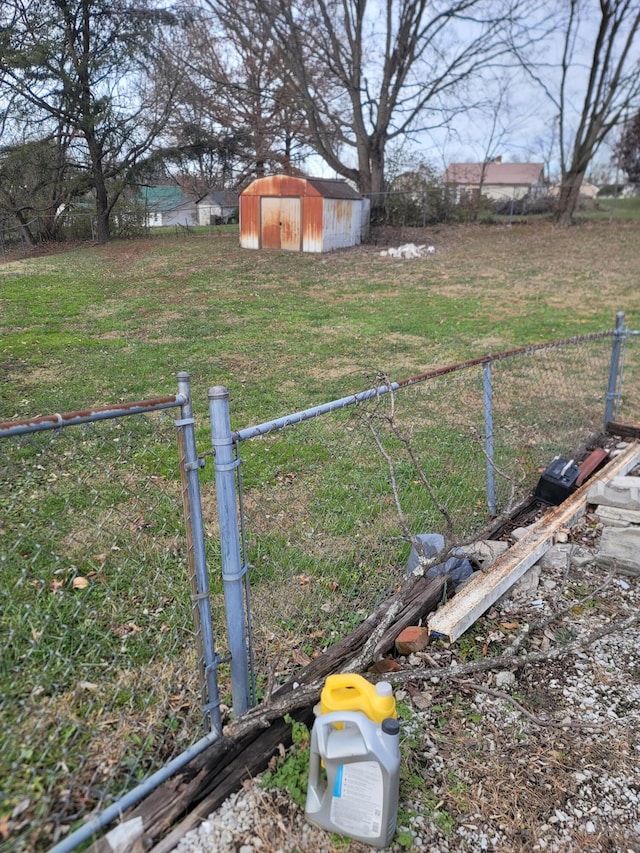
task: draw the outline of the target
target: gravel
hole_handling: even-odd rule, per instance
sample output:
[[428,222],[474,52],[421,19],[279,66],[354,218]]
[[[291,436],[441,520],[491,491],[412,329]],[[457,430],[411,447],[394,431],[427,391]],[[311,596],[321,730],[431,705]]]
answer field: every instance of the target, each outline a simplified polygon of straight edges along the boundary
[[[449,853],[456,851],[600,851],[640,853],[640,649],[638,623],[622,627],[640,609],[640,580],[605,573],[594,564],[601,527],[594,516],[586,515],[567,535],[575,560],[546,559],[536,582],[523,585],[493,607],[452,647],[434,646],[400,661],[416,675],[394,689],[402,709],[401,746],[403,761],[398,832],[390,851],[410,850]],[[180,839],[177,852],[290,853],[355,853],[373,848],[329,834],[308,824],[286,790],[264,790],[259,778],[249,781],[196,829]],[[518,655],[554,652],[571,643],[573,652],[516,667],[503,667],[452,680],[453,667],[463,662],[502,654],[518,639]],[[443,668],[443,675],[420,676],[422,669]],[[594,639],[597,630],[612,631]]]

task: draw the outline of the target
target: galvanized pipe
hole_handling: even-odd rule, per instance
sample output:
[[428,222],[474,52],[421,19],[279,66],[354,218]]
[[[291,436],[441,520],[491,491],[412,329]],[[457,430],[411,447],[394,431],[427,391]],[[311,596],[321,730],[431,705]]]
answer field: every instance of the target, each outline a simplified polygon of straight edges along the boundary
[[216,386],[209,389],[208,395],[209,401],[212,443],[214,452],[214,465],[220,536],[222,571],[229,650],[231,655],[231,672],[233,711],[237,718],[250,708],[249,668],[247,644],[246,618],[244,604],[243,583],[247,568],[242,562],[241,556],[236,494],[236,481],[235,472],[239,462],[234,459],[233,447],[234,443],[230,425],[228,390],[222,386]]
[[196,449],[194,420],[190,392],[190,377],[188,373],[182,372],[177,376],[180,395],[186,399],[181,408],[181,419],[175,423],[182,433],[184,448],[184,467],[186,472],[189,507],[190,540],[193,550],[193,561],[196,578],[197,603],[202,641],[202,650],[204,661],[204,671],[207,697],[203,703],[203,711],[205,732],[221,733],[222,727],[217,678],[218,657],[216,653],[211,613],[209,584],[205,549],[204,528],[200,495],[199,474],[200,462]]
[[492,379],[491,361],[485,361],[483,365],[483,398],[484,420],[486,467],[486,476],[488,511],[491,516],[496,516],[495,477],[494,464],[493,424]]
[[622,346],[622,342],[626,335],[624,327],[624,320],[625,316],[624,312],[617,312],[616,315],[608,382],[605,405],[604,431],[607,431],[609,422],[613,419],[614,407],[619,397],[618,388],[619,380],[620,358]]
[[129,403],[115,407],[109,406],[97,407],[93,409],[51,414],[24,420],[0,422],[0,439],[13,435],[18,435],[109,419],[179,407],[186,401],[181,395],[177,395]]
[[121,817],[125,811],[145,799],[148,795],[210,746],[219,738],[219,733],[211,732],[163,767],[94,818],[88,821],[48,851],[48,853],[69,853],[77,848],[81,843],[90,839],[93,835],[105,829],[114,821]]

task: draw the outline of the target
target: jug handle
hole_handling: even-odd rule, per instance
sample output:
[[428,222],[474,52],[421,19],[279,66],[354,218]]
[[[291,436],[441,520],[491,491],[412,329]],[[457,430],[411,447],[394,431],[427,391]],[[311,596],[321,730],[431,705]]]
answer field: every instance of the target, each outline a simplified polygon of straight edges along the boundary
[[371,683],[367,681],[364,677],[358,674],[338,673],[327,677],[324,688],[330,693],[335,690],[346,688],[350,688],[359,693],[363,692],[362,688],[365,687],[365,689],[372,687]]

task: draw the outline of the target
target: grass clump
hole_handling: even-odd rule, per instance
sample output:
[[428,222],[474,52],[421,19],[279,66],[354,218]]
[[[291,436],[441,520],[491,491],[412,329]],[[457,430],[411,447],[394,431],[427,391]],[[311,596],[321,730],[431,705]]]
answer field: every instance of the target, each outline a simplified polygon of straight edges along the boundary
[[308,728],[303,722],[297,721],[287,714],[284,719],[291,727],[292,746],[286,753],[272,758],[269,767],[262,776],[261,785],[264,789],[277,788],[288,792],[292,800],[304,811],[306,801],[309,770],[310,746],[310,733]]

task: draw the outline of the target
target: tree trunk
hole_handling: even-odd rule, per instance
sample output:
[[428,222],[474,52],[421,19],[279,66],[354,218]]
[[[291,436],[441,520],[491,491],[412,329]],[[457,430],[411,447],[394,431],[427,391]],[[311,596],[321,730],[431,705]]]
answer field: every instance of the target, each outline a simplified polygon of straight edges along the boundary
[[19,229],[22,236],[27,245],[33,249],[36,245],[36,240],[27,222],[20,212],[16,212],[15,214],[19,224]]
[[573,216],[578,204],[582,182],[585,174],[585,170],[570,170],[563,178],[561,184],[558,204],[555,215],[555,223],[562,226],[570,226],[573,222]]
[[105,185],[100,174],[95,186],[96,192],[96,209],[97,231],[96,239],[100,243],[107,243],[110,238],[109,213],[108,204],[108,197]]

